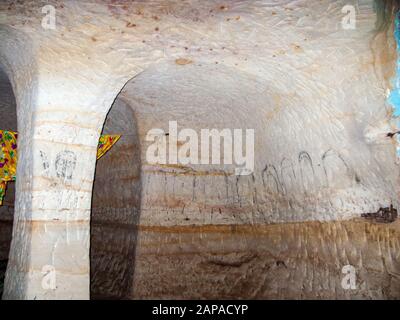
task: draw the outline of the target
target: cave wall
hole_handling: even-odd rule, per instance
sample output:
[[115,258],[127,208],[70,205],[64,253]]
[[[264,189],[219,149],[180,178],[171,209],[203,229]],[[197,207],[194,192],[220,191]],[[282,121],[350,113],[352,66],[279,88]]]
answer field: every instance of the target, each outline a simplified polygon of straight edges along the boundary
[[[360,217],[362,213],[377,211],[380,207],[397,206],[398,176],[391,174],[397,170],[394,140],[386,136],[391,130],[389,108],[378,89],[365,91],[363,87],[372,81],[384,80],[376,78],[373,66],[365,67],[361,73],[358,61],[372,59],[372,51],[366,51],[370,42],[366,41],[366,48],[359,48],[364,57],[342,57],[348,64],[335,67],[335,79],[341,79],[341,86],[333,86],[332,79],[327,78],[326,70],[313,72],[313,78],[305,78],[309,71],[301,71],[303,91],[278,85],[288,82],[287,73],[280,71],[271,81],[255,79],[247,74],[223,66],[201,64],[157,66],[144,72],[128,83],[120,94],[132,107],[137,115],[142,150],[147,150],[152,141],[146,143],[146,134],[153,128],[161,128],[167,134],[169,130],[169,121],[177,121],[179,131],[185,128],[193,128],[198,134],[204,128],[221,130],[225,128],[240,129],[255,128],[255,159],[254,173],[247,175],[235,175],[235,165],[172,164],[160,165],[148,163],[146,151],[142,153],[143,171],[143,190],[141,222],[146,225],[237,224],[251,224],[305,221],[326,221]],[[318,65],[318,59],[314,59],[313,64]]]
[[[369,299],[400,299],[400,283],[397,276],[399,268],[399,223],[392,225],[373,224],[367,221],[358,220],[337,222],[310,222],[282,224],[223,226],[199,226],[145,227],[140,228],[132,299]],[[350,291],[341,285],[346,274],[342,272],[342,268],[348,265],[355,267],[356,287]]]
[[[75,1],[54,1],[58,27],[52,31],[41,27],[41,9],[48,1],[0,2],[0,58],[13,85],[16,98],[21,139],[11,260],[7,273],[4,297],[8,299],[88,299],[91,285],[93,297],[102,298],[201,297],[398,298],[398,223],[380,224],[360,218],[362,213],[375,212],[381,207],[398,206],[398,169],[395,140],[386,135],[396,129],[388,99],[396,67],[396,45],[393,34],[396,2],[354,1],[358,26],[353,31],[341,28],[342,9],[349,1],[233,1],[228,4],[215,1],[154,1],[150,4],[120,1],[79,2]],[[153,165],[146,160],[146,133],[153,128],[162,128],[167,133],[170,120],[197,130],[204,128],[253,128],[255,132],[255,170],[251,176],[235,176],[231,166]],[[101,132],[127,134],[104,159],[96,162],[96,145]],[[339,286],[344,264],[354,265],[358,275],[358,291],[342,291]],[[50,290],[42,286],[43,266],[53,266],[57,276],[57,287]]]

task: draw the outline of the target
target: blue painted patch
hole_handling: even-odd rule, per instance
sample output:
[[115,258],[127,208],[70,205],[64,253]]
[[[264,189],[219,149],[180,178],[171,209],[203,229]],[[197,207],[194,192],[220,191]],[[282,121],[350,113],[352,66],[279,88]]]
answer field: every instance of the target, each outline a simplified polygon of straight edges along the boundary
[[399,89],[396,89],[396,91],[392,91],[390,94],[389,99],[389,103],[394,106],[394,111],[393,115],[397,117],[400,115],[400,94]]
[[[396,118],[400,116],[400,12],[398,12],[396,16],[395,23],[394,37],[395,37],[397,48],[397,57],[396,74],[392,84],[393,87],[388,98],[388,102],[393,106],[393,116]],[[400,138],[398,134],[397,137],[398,145],[397,149],[397,153],[400,157],[400,150],[399,146],[400,142]],[[398,128],[400,127],[400,123],[399,119],[396,119]]]

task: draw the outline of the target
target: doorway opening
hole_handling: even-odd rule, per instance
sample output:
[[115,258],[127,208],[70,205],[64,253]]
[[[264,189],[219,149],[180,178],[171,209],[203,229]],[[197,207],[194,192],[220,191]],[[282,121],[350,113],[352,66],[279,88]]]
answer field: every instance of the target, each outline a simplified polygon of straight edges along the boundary
[[[2,205],[0,205],[0,298],[3,293],[5,275],[9,257],[10,246],[12,238],[12,234],[14,214],[15,190],[15,182],[9,182],[7,185],[7,191]],[[0,66],[0,110],[1,114],[0,119],[0,130],[17,131],[17,117],[16,102],[11,83],[1,64]]]
[[134,111],[122,99],[116,99],[107,116],[103,129],[102,134],[121,134],[120,140],[97,162],[93,190],[91,218],[91,250],[90,254],[91,282],[91,299],[128,299],[132,296],[133,278],[135,263],[135,251],[137,239],[137,228],[140,214],[141,184],[141,170],[140,147]]

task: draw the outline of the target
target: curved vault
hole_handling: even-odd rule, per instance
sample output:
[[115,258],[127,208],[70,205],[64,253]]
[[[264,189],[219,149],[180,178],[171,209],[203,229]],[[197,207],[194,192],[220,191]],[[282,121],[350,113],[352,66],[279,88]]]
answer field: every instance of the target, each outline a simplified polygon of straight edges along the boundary
[[[141,222],[148,225],[215,224],[250,224],[278,222],[341,220],[357,217],[366,212],[375,212],[381,207],[397,204],[397,177],[391,174],[397,167],[392,141],[387,139],[379,144],[371,143],[363,137],[370,124],[369,120],[361,123],[355,118],[342,116],[347,113],[360,114],[366,119],[386,118],[385,113],[373,104],[366,105],[359,102],[357,96],[350,104],[349,97],[344,98],[348,103],[340,103],[341,94],[335,91],[336,99],[329,104],[318,99],[320,87],[311,79],[301,79],[305,91],[294,94],[286,92],[284,87],[289,80],[287,74],[275,75],[271,81],[216,64],[194,63],[183,66],[176,64],[158,65],[145,71],[127,84],[118,97],[134,110],[137,118],[139,139],[142,144],[143,190]],[[189,165],[154,167],[146,161],[146,151],[151,142],[146,142],[146,133],[153,128],[162,128],[167,134],[170,121],[177,121],[179,130],[192,127],[200,136],[201,129],[255,129],[255,161],[253,174],[246,176],[234,176],[234,165]],[[344,84],[339,90],[346,92],[347,88]],[[272,64],[270,72],[275,72]]]
[[[155,65],[128,82],[116,99],[104,127],[105,133],[129,132],[126,139],[135,138],[133,157],[119,160],[117,146],[104,161],[97,164],[92,213],[92,244],[99,254],[95,261],[101,270],[96,280],[99,297],[150,298],[300,298],[348,298],[351,294],[341,289],[341,274],[336,265],[360,265],[363,287],[351,293],[352,297],[398,297],[399,284],[392,275],[397,258],[379,265],[369,256],[399,256],[395,249],[398,239],[397,224],[389,227],[370,224],[362,220],[323,223],[319,221],[358,217],[362,213],[396,201],[394,190],[395,178],[391,181],[378,172],[396,166],[391,142],[381,147],[388,152],[382,164],[374,153],[374,146],[358,139],[366,129],[351,119],[336,121],[334,115],[345,111],[338,107],[328,110],[323,106],[308,105],[299,97],[291,97],[280,92],[279,81],[269,82],[224,66],[192,63],[184,66],[172,63]],[[227,128],[256,128],[256,136],[256,159],[254,175],[238,177],[232,175],[233,167],[229,165],[158,165],[147,164],[145,136],[151,128],[162,128],[168,134],[168,121],[178,121],[178,129]],[[326,247],[335,238],[337,246],[334,254]],[[125,274],[122,288],[116,285],[121,274]],[[132,251],[117,245],[130,242]],[[120,208],[130,197],[135,203]],[[377,167],[361,165],[359,161],[374,163]],[[368,108],[372,118],[380,110]],[[126,170],[133,174],[121,179]],[[114,170],[118,180],[111,182]],[[343,201],[334,202],[338,195]],[[314,123],[308,121],[311,113]],[[122,225],[111,223],[121,220]],[[350,129],[343,132],[342,125]],[[383,236],[384,242],[376,241]],[[269,224],[277,221],[286,223]]]
[[[390,108],[384,100],[394,68],[396,51],[392,41],[394,1],[385,1],[386,8],[371,0],[360,3],[357,30],[349,32],[338,27],[345,1],[232,1],[228,7],[209,1],[194,9],[191,2],[153,1],[151,6],[134,2],[121,6],[109,6],[107,1],[95,2],[59,1],[58,32],[43,31],[39,23],[40,1],[25,10],[24,2],[1,1],[0,9],[7,9],[0,32],[0,54],[12,71],[20,117],[24,160],[20,161],[16,213],[18,225],[14,228],[13,265],[7,269],[6,298],[44,299],[89,298],[89,228],[96,145],[106,113],[126,80],[139,73],[119,95],[114,107],[122,106],[113,118],[110,112],[110,128],[137,132],[137,141],[125,141],[129,145],[137,145],[141,152],[124,155],[121,170],[114,169],[108,177],[104,167],[113,165],[119,156],[112,153],[98,164],[97,177],[100,185],[94,187],[92,237],[93,260],[92,287],[98,297],[269,298],[390,298],[399,296],[399,223],[384,225],[356,219],[362,212],[375,212],[380,206],[398,205],[398,178],[393,139],[386,137],[390,127]],[[190,167],[152,166],[146,163],[144,135],[151,127],[165,128],[171,117],[179,126],[197,129],[213,127],[253,128],[257,131],[254,175],[238,177],[231,174],[232,167]],[[357,267],[360,287],[351,293],[341,287],[341,267],[348,264]],[[59,270],[56,290],[46,290],[41,286],[42,268],[49,263]],[[58,158],[68,165],[69,175],[54,169]],[[138,235],[121,230],[136,230],[138,207],[140,211]],[[101,182],[111,180],[120,185],[114,188]],[[107,270],[113,275],[113,281],[105,279]],[[66,156],[75,154],[77,163]],[[130,171],[125,182],[120,176]]]

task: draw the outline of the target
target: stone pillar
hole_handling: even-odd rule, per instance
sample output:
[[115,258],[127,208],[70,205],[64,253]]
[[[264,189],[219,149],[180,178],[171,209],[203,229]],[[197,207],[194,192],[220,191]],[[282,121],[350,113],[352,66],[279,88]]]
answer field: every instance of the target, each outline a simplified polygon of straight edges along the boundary
[[[51,108],[36,107],[33,137],[19,137],[30,143],[22,145],[18,172],[22,171],[24,166],[32,166],[30,176],[25,180],[18,177],[16,214],[19,218],[15,225],[9,263],[5,285],[4,298],[47,299],[88,299],[90,278],[89,262],[90,218],[91,192],[96,161],[96,149],[102,122],[102,115],[94,113],[80,114],[76,110],[60,105],[61,100],[53,102]],[[17,276],[18,280],[24,278],[23,283],[13,283],[14,276],[19,273],[25,274]],[[85,110],[86,105],[80,104],[81,110]]]
[[107,76],[103,73],[97,79],[94,73],[91,79],[83,78],[79,70],[63,70],[59,69],[38,69],[36,86],[26,86],[25,90],[34,90],[35,99],[30,101],[32,113],[26,112],[20,113],[19,128],[23,127],[25,117],[32,117],[32,130],[22,130],[19,139],[19,158],[17,178],[16,204],[13,237],[5,283],[3,299],[90,299],[90,267],[89,260],[91,200],[98,141],[106,115],[114,99],[128,78]]

